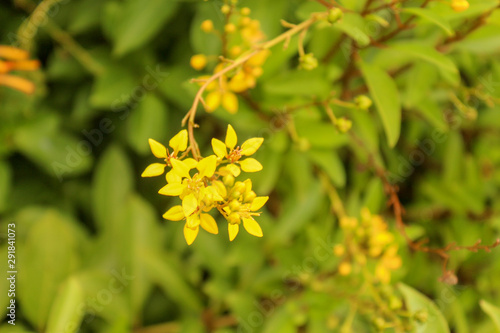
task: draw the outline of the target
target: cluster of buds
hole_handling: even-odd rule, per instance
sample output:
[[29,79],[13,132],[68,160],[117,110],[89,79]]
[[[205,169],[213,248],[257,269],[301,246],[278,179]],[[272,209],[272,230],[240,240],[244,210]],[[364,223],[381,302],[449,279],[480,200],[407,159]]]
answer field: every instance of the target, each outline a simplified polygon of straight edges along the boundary
[[28,51],[9,46],[0,45],[0,85],[6,86],[17,90],[27,94],[32,94],[35,89],[35,85],[30,81],[21,77],[8,74],[12,71],[30,71],[37,70],[40,66],[39,60],[30,60]]
[[245,141],[241,146],[237,146],[237,136],[232,126],[228,125],[225,143],[217,139],[212,139],[212,147],[215,154],[198,160],[188,157],[188,135],[187,130],[182,130],[169,141],[171,152],[164,146],[153,139],[148,140],[153,154],[158,158],[163,159],[163,163],[154,163],[148,166],[142,174],[142,177],[161,176],[169,168],[166,177],[167,184],[159,190],[159,194],[179,197],[182,203],[171,208],[162,216],[166,219],[173,221],[185,220],[184,236],[188,245],[192,244],[198,234],[200,227],[213,234],[218,234],[218,225],[210,213],[215,208],[228,222],[229,239],[233,241],[239,231],[241,223],[247,232],[258,237],[263,237],[262,229],[259,224],[254,220],[254,216],[260,216],[258,210],[262,208],[267,201],[269,197],[258,197],[252,189],[252,183],[250,179],[241,182],[235,179],[243,172],[256,172],[262,170],[262,165],[256,159],[249,157],[259,149],[263,142],[263,138],[252,138]]
[[[223,45],[222,56],[218,57],[209,57],[203,54],[199,54],[192,56],[190,63],[193,68],[197,70],[202,70],[207,66],[209,58],[219,59],[219,62],[214,66],[213,75],[215,75],[226,67],[232,64],[238,57],[254,50],[255,44],[266,38],[260,28],[260,22],[249,17],[251,10],[247,7],[237,10],[234,4],[230,5],[227,4],[222,6],[221,11],[226,17],[226,23],[221,31],[216,30],[212,21],[208,20],[203,21],[200,28],[206,33],[213,33],[219,36],[223,39]],[[257,78],[263,74],[262,65],[270,54],[270,50],[262,50],[236,68],[223,75],[217,80],[208,85],[206,89],[207,93],[203,101],[206,112],[213,112],[221,106],[228,112],[233,114],[237,112],[238,108],[238,99],[236,94],[241,93],[255,87]],[[211,76],[207,75],[202,75],[195,80],[202,85]]]
[[398,254],[398,247],[394,235],[388,230],[388,226],[379,215],[372,215],[366,208],[361,211],[361,218],[345,217],[340,220],[340,226],[343,230],[346,247],[343,243],[335,245],[333,251],[336,256],[344,258],[338,268],[339,274],[346,276],[350,274],[354,271],[361,272],[364,266],[366,268],[370,261],[374,264],[369,267],[374,266],[374,275],[378,281],[384,284],[389,284],[391,277],[391,271],[395,270],[401,267],[402,262]]

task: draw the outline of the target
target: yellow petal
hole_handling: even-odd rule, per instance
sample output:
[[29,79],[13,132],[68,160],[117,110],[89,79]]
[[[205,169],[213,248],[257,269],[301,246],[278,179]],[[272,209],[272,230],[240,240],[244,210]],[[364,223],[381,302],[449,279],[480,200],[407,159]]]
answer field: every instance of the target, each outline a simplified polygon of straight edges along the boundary
[[231,91],[239,93],[244,91],[248,89],[248,87],[245,80],[245,72],[241,71],[236,74],[233,77],[229,82],[228,87]]
[[187,147],[188,135],[188,133],[186,129],[182,130],[178,133],[169,141],[169,145],[174,151],[176,153],[180,151],[185,151]]
[[200,217],[201,223],[200,223],[202,228],[206,230],[208,232],[214,234],[218,234],[218,227],[215,220],[211,215],[207,214],[201,214]]
[[244,181],[245,187],[245,193],[249,193],[252,189],[252,183],[251,179],[247,179]]
[[214,111],[220,106],[222,95],[219,91],[213,91],[208,94],[205,100],[205,107],[206,111],[210,113]]
[[263,207],[266,202],[267,202],[269,198],[268,196],[263,196],[265,197],[256,197],[253,201],[251,205],[251,211],[255,211],[258,210]]
[[170,159],[170,163],[172,164],[172,169],[178,176],[182,177],[191,178],[189,174],[190,169],[188,165],[182,161],[175,159]]
[[225,92],[222,96],[222,104],[223,108],[227,110],[229,113],[234,114],[238,111],[238,99],[236,95],[234,93],[230,92]]
[[152,152],[157,158],[166,158],[167,156],[167,152],[165,146],[158,142],[153,139],[150,138],[148,141]]
[[225,198],[227,195],[227,190],[224,184],[220,181],[213,181],[212,183],[212,187],[215,187],[219,195],[223,198]]
[[181,205],[178,205],[171,208],[165,213],[163,214],[163,218],[169,220],[174,221],[178,221],[182,220],[185,216],[184,215],[183,209]]
[[242,149],[241,154],[247,156],[249,156],[253,154],[259,149],[262,144],[264,140],[263,138],[253,138],[246,140],[242,145]]
[[[212,195],[212,200],[215,201],[224,201],[224,199],[221,195],[216,187],[217,185],[215,184],[213,184],[216,183],[215,181],[211,183],[214,185],[206,187],[207,192]],[[219,183],[221,183],[220,180]],[[225,186],[224,189],[225,191]]]
[[188,245],[191,245],[193,243],[197,236],[199,231],[199,227],[197,227],[193,229],[189,228],[186,223],[186,225],[184,227],[184,236],[186,241]]
[[260,226],[255,220],[246,218],[243,218],[243,223],[244,227],[248,233],[257,237],[261,237],[264,235]]
[[237,165],[233,164],[228,164],[226,167],[227,171],[228,169],[234,177],[238,177],[240,175],[241,171],[239,167]]
[[265,61],[270,54],[271,53],[270,51],[266,49],[267,50],[263,50],[258,53],[250,58],[246,63],[247,65],[252,66],[261,66]]
[[20,91],[26,94],[30,94],[34,93],[35,89],[35,84],[30,81],[24,78],[18,76],[2,74],[1,76],[0,74],[0,86],[6,86]]
[[168,184],[161,188],[158,192],[160,194],[170,196],[179,196],[184,191],[185,187],[186,186],[180,183],[171,183],[173,184]]
[[199,175],[201,178],[204,177],[212,177],[215,171],[217,162],[217,159],[215,155],[211,155],[205,158],[204,158],[198,162],[197,168],[199,171]]
[[237,143],[237,136],[232,126],[230,125],[228,125],[227,133],[226,135],[225,142],[226,146],[230,149],[234,149]]
[[196,198],[194,194],[192,193],[188,195],[182,200],[182,205],[184,212],[184,216],[189,217],[198,207],[198,203]]
[[230,242],[231,240],[232,242],[237,235],[239,230],[239,225],[237,224],[228,224],[228,230]]
[[261,170],[263,168],[260,162],[259,163],[256,159],[250,158],[248,158],[240,162],[241,167],[243,171],[248,172],[257,172]]
[[166,165],[165,164],[157,163],[153,163],[148,166],[141,175],[141,177],[152,177],[161,175],[165,172],[164,171]]
[[168,171],[170,172],[167,172],[166,177],[167,183],[171,184],[176,183],[181,183],[182,179],[181,177],[172,170]]
[[187,158],[181,161],[185,162],[183,163],[185,164],[190,168],[188,169],[192,169],[196,167],[198,163],[199,162],[192,158]]
[[197,228],[200,224],[200,218],[198,214],[192,214],[192,215],[187,217],[186,221],[186,225],[190,228],[192,229]]
[[221,141],[215,138],[212,138],[212,147],[214,152],[219,158],[223,158],[225,157],[227,153],[226,149],[226,145]]

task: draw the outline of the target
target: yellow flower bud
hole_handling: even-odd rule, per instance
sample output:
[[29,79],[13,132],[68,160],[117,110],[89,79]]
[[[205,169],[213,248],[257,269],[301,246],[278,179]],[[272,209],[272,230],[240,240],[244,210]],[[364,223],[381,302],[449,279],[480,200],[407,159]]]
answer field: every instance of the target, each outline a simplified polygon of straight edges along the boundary
[[234,212],[230,214],[229,215],[227,218],[228,222],[232,224],[239,224],[241,223],[241,219],[239,214]]
[[251,19],[248,17],[243,17],[239,20],[239,24],[242,26],[246,26],[250,24],[251,23]]
[[202,54],[198,54],[191,57],[190,62],[191,67],[197,70],[201,70],[206,67],[207,62],[207,58],[206,56]]
[[223,108],[227,110],[229,113],[233,114],[237,112],[238,108],[238,99],[234,93],[230,92],[224,92],[222,96],[222,104]]
[[244,16],[250,15],[251,11],[250,9],[251,8],[245,7],[243,8],[242,8],[240,12],[241,14],[242,15],[246,15]]
[[201,25],[201,30],[207,33],[212,32],[214,28],[213,22],[210,20],[204,20]]
[[339,274],[343,276],[346,276],[350,274],[352,270],[352,265],[348,262],[345,261],[341,263],[338,268]]
[[222,95],[219,91],[214,91],[210,93],[206,96],[205,103],[205,107],[207,112],[212,112],[214,111],[220,106]]
[[238,200],[234,199],[229,203],[229,207],[232,212],[236,212],[239,211],[241,204]]
[[221,8],[221,12],[224,14],[229,14],[230,10],[231,12],[231,7],[228,5],[223,5]]
[[341,244],[336,244],[333,248],[333,252],[335,256],[340,257],[345,254],[345,246]]
[[232,33],[236,31],[236,27],[233,23],[229,23],[225,25],[224,29],[226,33]]
[[230,174],[223,176],[223,181],[224,185],[229,186],[227,187],[233,186],[235,179],[236,178],[232,175]]
[[240,46],[233,46],[229,51],[230,55],[234,57],[236,57],[241,54],[242,50]]
[[254,67],[260,66],[262,65],[270,54],[270,51],[266,49],[259,52],[250,58],[246,63],[247,65],[252,66],[256,66]]
[[257,197],[255,192],[253,191],[249,191],[251,192],[245,193],[244,197],[244,201],[247,203],[251,202]]
[[468,1],[464,0],[452,0],[451,5],[452,9],[456,12],[460,12],[464,11],[468,9],[470,5],[469,5]]

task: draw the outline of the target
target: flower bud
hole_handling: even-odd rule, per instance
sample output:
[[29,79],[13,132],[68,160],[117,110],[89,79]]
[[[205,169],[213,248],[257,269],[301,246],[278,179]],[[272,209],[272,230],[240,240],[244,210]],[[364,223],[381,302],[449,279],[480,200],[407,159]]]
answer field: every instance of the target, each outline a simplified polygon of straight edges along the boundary
[[239,211],[241,205],[239,201],[235,199],[233,200],[229,203],[229,207],[232,212],[236,212]]
[[244,202],[249,203],[253,201],[256,197],[256,193],[254,191],[250,191],[250,192],[244,194]]
[[468,1],[464,0],[452,0],[451,5],[452,9],[456,12],[460,12],[464,11],[468,9],[470,5],[469,5]]
[[213,22],[210,20],[204,20],[201,25],[201,30],[207,33],[212,32],[214,28]]
[[235,177],[233,175],[229,174],[223,177],[223,182],[226,186],[230,187],[234,185]]
[[372,104],[372,100],[368,97],[365,95],[360,95],[356,97],[354,101],[356,105],[359,109],[366,110],[370,108]]
[[414,319],[415,320],[420,323],[426,323],[428,320],[428,311],[423,309],[421,309],[414,313],[413,317]]
[[309,53],[304,55],[299,58],[300,65],[298,66],[302,69],[307,70],[311,70],[315,69],[318,65],[318,60],[315,58],[313,53]]
[[237,213],[234,212],[230,214],[229,215],[227,218],[228,222],[232,224],[240,224],[241,220],[240,215]]
[[345,133],[350,130],[350,129],[352,126],[352,122],[349,120],[345,118],[339,118],[336,123],[337,127],[340,132]]
[[206,56],[202,54],[197,54],[199,55],[193,55],[190,60],[190,63],[191,67],[197,70],[201,70],[206,67],[207,62],[207,58]]
[[332,24],[337,22],[338,20],[342,18],[343,14],[342,10],[338,8],[332,8],[328,13],[327,21]]

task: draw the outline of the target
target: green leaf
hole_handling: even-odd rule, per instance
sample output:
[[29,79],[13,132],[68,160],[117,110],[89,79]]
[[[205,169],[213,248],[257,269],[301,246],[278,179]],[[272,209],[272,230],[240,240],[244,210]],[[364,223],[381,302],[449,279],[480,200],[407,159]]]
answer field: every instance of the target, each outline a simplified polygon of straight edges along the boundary
[[112,146],[105,151],[97,165],[92,183],[92,202],[93,214],[98,227],[104,231],[109,231],[112,235],[114,230],[119,234],[120,223],[124,216],[124,209],[126,205],[127,196],[132,192],[134,175],[132,169],[126,156],[122,149],[116,146]]
[[96,78],[93,85],[90,98],[90,102],[93,107],[111,110],[116,112],[125,106],[131,98],[131,95],[138,86],[132,74],[123,66],[111,65],[106,68],[106,71]]
[[40,216],[34,225],[30,228],[25,244],[19,247],[19,262],[23,264],[18,273],[18,294],[19,300],[23,305],[23,313],[26,317],[39,331],[43,331],[47,321],[50,309],[55,299],[59,285],[75,270],[78,263],[76,250],[77,244],[76,237],[70,225],[74,223],[56,210],[50,209],[45,214]]
[[481,308],[491,319],[494,323],[496,327],[498,332],[500,332],[500,308],[490,303],[483,299],[484,300],[480,300],[479,304]]
[[412,56],[413,57],[418,59],[423,60],[437,67],[440,71],[445,72],[449,72],[458,76],[458,70],[452,60],[443,54],[439,52],[431,46],[424,45],[413,43],[397,43],[390,46],[395,49],[399,52],[402,52]]
[[168,255],[160,255],[160,252],[151,252],[151,251],[144,254],[143,258],[149,274],[154,282],[165,292],[166,296],[175,301],[180,305],[191,311],[200,311],[202,307],[199,297],[196,292],[186,281],[180,270],[175,268],[172,261]]
[[167,133],[168,111],[166,104],[165,104],[153,94],[147,94],[140,102],[140,103],[136,109],[132,111],[127,124],[127,137],[129,145],[139,154],[144,155],[150,152],[148,141],[148,138],[152,138],[160,142],[166,139],[165,134]]
[[425,296],[416,290],[402,283],[398,283],[398,289],[403,295],[406,305],[411,313],[414,313],[420,310],[426,311],[428,315],[428,320],[424,323],[418,323],[415,321],[416,328],[415,333],[449,333],[450,331],[446,320],[443,315],[434,302],[433,302]]
[[80,281],[77,277],[70,277],[60,288],[58,293],[51,308],[47,325],[47,332],[65,332],[70,333],[79,331],[80,324],[83,318],[84,314],[81,307],[85,300],[83,288]]
[[298,122],[296,119],[295,124],[299,137],[307,139],[308,143],[314,148],[337,148],[346,145],[348,142],[348,138],[346,134],[339,133],[331,123],[326,123],[324,122],[301,119]]
[[415,15],[420,17],[438,26],[445,31],[448,36],[453,36],[455,33],[446,19],[445,19],[435,12],[428,9],[422,8],[404,8],[400,11],[407,13]]
[[401,108],[399,92],[393,79],[383,70],[375,66],[361,62],[360,68],[368,86],[371,95],[383,124],[387,137],[387,141],[390,147],[394,147],[399,139],[401,124]]
[[341,160],[337,154],[333,151],[327,150],[309,150],[308,154],[312,161],[321,167],[326,173],[332,181],[336,187],[345,187],[346,177],[344,166]]
[[175,12],[177,8],[177,2],[173,1],[155,0],[151,0],[146,2],[139,0],[129,0],[125,2],[123,10],[121,14],[120,20],[116,28],[114,44],[114,53],[121,56],[144,45],[152,39],[166,23]]
[[25,125],[16,129],[13,139],[16,147],[21,153],[37,164],[47,173],[60,180],[67,175],[76,175],[84,173],[91,167],[93,160],[91,156],[93,145],[87,141],[78,140],[74,137],[58,130],[58,118],[54,115],[44,115]]
[[367,46],[370,42],[370,38],[365,31],[367,25],[365,21],[362,16],[356,13],[345,13],[342,19],[333,25],[342,31],[350,37],[356,41],[359,46]]
[[262,88],[266,94],[275,95],[280,95],[299,96],[303,95],[310,96],[310,95],[317,96],[327,96],[331,89],[330,84],[325,76],[325,72],[322,68],[318,68],[312,71],[300,70],[291,71],[281,75],[278,75],[262,83]]

